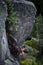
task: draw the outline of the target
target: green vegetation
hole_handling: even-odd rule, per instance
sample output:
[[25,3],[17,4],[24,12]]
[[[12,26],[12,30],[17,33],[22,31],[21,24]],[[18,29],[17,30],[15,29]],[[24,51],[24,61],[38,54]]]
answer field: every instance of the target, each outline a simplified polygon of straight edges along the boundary
[[17,22],[19,20],[16,16],[16,12],[14,12],[13,3],[12,5],[12,0],[6,0],[6,1],[7,6],[8,16],[6,20],[6,30],[8,34],[9,32],[12,28],[11,25],[14,23],[12,22]]
[[[33,48],[31,49],[35,49],[39,51],[38,55],[37,53],[35,57],[33,54],[31,54],[29,55],[35,58],[33,62],[34,64],[32,65],[43,65],[43,54],[42,56],[43,48],[43,40],[42,43],[39,44],[38,40],[39,41],[37,38],[37,31],[38,33],[37,26],[38,26],[37,23],[41,23],[40,24],[42,23],[43,25],[43,17],[40,15],[36,17],[36,21],[34,26],[33,29],[31,36],[32,38],[33,36],[33,39],[25,41],[24,43],[29,46]],[[43,29],[43,26],[39,27],[42,29]],[[36,58],[36,63],[35,61]],[[30,61],[30,63],[31,63],[31,62]],[[28,63],[28,65],[29,65],[29,64]]]
[[[32,49],[35,49],[39,51],[39,55],[38,55],[39,59],[37,58],[37,55],[35,56],[31,54],[29,54],[27,56],[26,59],[21,60],[21,65],[43,65],[43,63],[42,63],[43,61],[42,61],[43,59],[42,55],[40,54],[42,50],[42,47],[40,47],[40,45],[39,44],[37,44],[38,42],[32,39],[32,40],[27,40],[24,42],[26,45],[30,46]],[[7,21],[8,23],[16,22],[18,19],[14,17],[16,16],[16,12],[15,13],[13,7],[11,0],[8,0],[6,2],[7,3],[7,7],[8,7],[8,17],[7,17]],[[36,25],[37,22],[42,22],[43,21],[43,17],[40,15],[36,17],[36,23],[34,24],[33,31],[32,31],[31,37],[37,38],[37,26]],[[38,2],[39,4],[42,3],[42,1],[39,3],[39,0],[37,0],[37,3],[36,0],[32,0],[37,5]],[[41,5],[42,8],[41,9],[41,13],[43,12],[42,10],[43,6]],[[17,28],[16,28],[17,31]],[[39,49],[39,48],[41,48]],[[37,7],[38,7],[38,6]],[[8,27],[7,27],[8,28]],[[41,57],[41,58],[40,58]],[[40,60],[41,59],[41,60]]]
[[[36,58],[32,56],[29,56],[30,58],[27,58],[26,59],[21,61],[21,65],[38,65],[38,63],[36,62]],[[31,59],[30,59],[31,58]]]
[[14,22],[18,21],[18,18],[14,17],[16,16],[16,12],[14,12],[14,10],[13,5],[11,0],[7,0],[6,3],[7,3],[8,13],[7,22],[11,23]]

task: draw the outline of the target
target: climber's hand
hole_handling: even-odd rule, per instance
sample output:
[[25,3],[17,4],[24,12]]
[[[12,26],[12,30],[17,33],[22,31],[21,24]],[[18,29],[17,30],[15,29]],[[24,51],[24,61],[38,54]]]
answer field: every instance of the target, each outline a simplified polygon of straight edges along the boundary
[[22,56],[24,53],[25,48],[21,48],[20,52],[20,56]]

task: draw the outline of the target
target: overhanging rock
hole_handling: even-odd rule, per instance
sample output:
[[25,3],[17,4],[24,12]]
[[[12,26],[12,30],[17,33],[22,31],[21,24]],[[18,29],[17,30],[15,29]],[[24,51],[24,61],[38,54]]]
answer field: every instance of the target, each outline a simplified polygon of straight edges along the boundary
[[[35,21],[36,9],[35,5],[31,2],[30,1],[22,0],[12,0],[14,5],[14,11],[16,14],[15,18],[16,16],[18,19],[18,21],[12,24],[12,26],[14,29],[13,30],[14,34],[12,34],[14,38],[19,45],[22,45],[19,43],[23,43],[28,36],[30,36],[30,35],[32,31],[33,26]],[[12,31],[12,30],[11,29],[11,31]]]

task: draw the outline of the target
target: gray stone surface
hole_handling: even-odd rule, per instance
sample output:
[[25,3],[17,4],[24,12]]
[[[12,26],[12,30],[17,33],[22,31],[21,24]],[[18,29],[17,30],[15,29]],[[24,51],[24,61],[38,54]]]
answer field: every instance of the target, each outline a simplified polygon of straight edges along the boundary
[[8,13],[7,15],[7,7],[4,1],[1,0],[0,3],[0,65],[19,65],[19,62],[18,61],[13,59],[10,53],[8,46],[7,38],[6,34],[5,23]]
[[[14,12],[16,12],[16,16],[14,16],[18,18],[18,21],[14,23],[13,23],[13,25],[11,25],[14,29],[9,31],[14,31],[12,32],[12,35],[17,43],[17,46],[20,47],[27,37],[31,35],[30,35],[32,31],[33,25],[35,21],[35,14],[36,14],[36,9],[34,5],[32,2],[29,2],[24,0],[19,0],[19,1],[13,0],[13,4],[14,4]],[[15,61],[12,61],[12,58],[10,58],[10,52],[8,47],[8,42],[7,43],[6,30],[5,30],[5,21],[6,21],[6,18],[8,14],[7,14],[7,7],[4,1],[1,0],[0,2],[0,63],[2,63],[2,60],[5,64],[2,64],[2,65],[19,65],[19,63],[17,61],[15,62]],[[10,58],[10,59],[9,58]]]
[[12,61],[8,59],[6,60],[5,61],[5,65],[19,65],[18,61],[14,60],[15,61]]
[[10,31],[12,31],[12,34],[14,38],[19,45],[23,45],[22,44],[29,35],[30,37],[30,35],[32,31],[33,26],[35,21],[36,10],[35,5],[31,2],[23,0],[24,1],[20,0],[13,0],[14,8],[14,12],[16,12],[16,16],[14,16],[18,18],[18,21],[14,23],[11,25],[14,29]]
[[5,60],[5,59],[10,53],[8,47],[7,39],[6,35],[5,24],[6,19],[7,15],[7,7],[4,1],[0,1],[0,62]]

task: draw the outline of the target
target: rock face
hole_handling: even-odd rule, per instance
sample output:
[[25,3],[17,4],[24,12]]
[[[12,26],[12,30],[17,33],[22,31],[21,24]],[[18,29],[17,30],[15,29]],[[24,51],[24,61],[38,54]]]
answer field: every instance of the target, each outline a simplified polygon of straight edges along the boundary
[[[23,0],[22,1],[20,0],[13,0],[14,8],[14,12],[17,14],[15,16],[18,20],[17,21],[12,23],[11,25],[12,29],[10,29],[10,33],[8,35],[9,40],[10,39],[9,43],[14,46],[13,47],[13,48],[11,47],[11,49],[10,48],[12,54],[14,55],[16,55],[14,54],[15,50],[12,51],[12,50],[13,49],[16,49],[14,47],[16,47],[17,45],[17,48],[19,52],[20,50],[20,49],[22,46],[24,42],[27,38],[29,35],[30,37],[30,35],[32,31],[33,26],[35,22],[36,9],[34,4],[31,2]],[[14,43],[13,45],[11,39],[14,41],[15,41]],[[15,44],[16,41],[16,45],[16,46],[14,44]],[[17,55],[17,53],[15,54]]]
[[[8,14],[7,14],[7,7],[4,1],[1,0],[0,2],[0,65],[13,65],[13,64],[15,65],[13,62],[14,62],[14,60],[12,60],[12,58],[10,58],[12,60],[12,62],[9,60],[9,57],[10,57],[10,52],[8,47],[7,36],[6,36],[5,21],[6,21],[6,18]],[[9,61],[9,64],[8,64],[8,61]],[[11,64],[12,63],[12,64]]]
[[4,1],[1,0],[0,3],[0,65],[19,65],[18,61],[14,60],[10,54],[10,52],[8,46],[7,38],[6,33],[5,24],[6,18],[8,14],[7,13],[7,7]]
[[30,35],[32,31],[33,26],[35,21],[36,9],[33,3],[28,1],[22,0],[24,1],[18,0],[13,0],[14,8],[14,12],[16,12],[16,16],[14,16],[18,18],[18,21],[12,24],[12,27],[15,29],[11,30],[13,34],[12,35],[16,41],[19,45],[23,45],[22,44],[29,35],[30,37]]
[[5,55],[7,50],[7,41],[5,28],[5,23],[7,15],[7,9],[6,5],[4,1],[2,3],[0,0],[0,59],[1,61],[5,59]]
[[[10,30],[12,33],[11,34],[14,38],[16,42],[18,47],[20,47],[27,37],[31,34],[31,31],[32,31],[33,25],[35,21],[35,14],[36,14],[36,9],[34,5],[32,2],[29,2],[24,0],[13,0],[13,4],[14,4],[14,12],[16,12],[16,16],[14,16],[18,18],[18,21],[14,23],[13,23],[12,27],[14,28],[13,30]],[[0,1],[0,65],[19,65],[19,63],[13,59],[12,59],[12,57],[10,58],[10,52],[8,47],[8,42],[7,43],[6,30],[5,30],[5,21],[6,21],[6,18],[8,14],[7,14],[7,7],[4,1],[3,1],[2,0]],[[14,30],[14,31],[13,30]],[[13,31],[13,32],[12,31]]]

